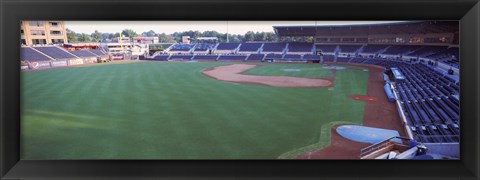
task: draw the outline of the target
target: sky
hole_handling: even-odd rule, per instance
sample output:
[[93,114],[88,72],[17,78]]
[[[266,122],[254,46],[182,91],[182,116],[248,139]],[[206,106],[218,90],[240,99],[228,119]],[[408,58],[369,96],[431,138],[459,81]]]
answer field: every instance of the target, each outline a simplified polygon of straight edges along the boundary
[[139,34],[152,30],[158,33],[162,33],[171,34],[175,32],[180,32],[192,30],[195,31],[209,31],[213,30],[222,33],[237,34],[244,34],[248,31],[261,32],[273,32],[272,26],[284,26],[307,25],[337,25],[360,24],[392,23],[401,21],[65,21],[65,27],[79,33],[91,34],[96,30],[103,33],[113,33],[120,32],[125,29],[132,29]]

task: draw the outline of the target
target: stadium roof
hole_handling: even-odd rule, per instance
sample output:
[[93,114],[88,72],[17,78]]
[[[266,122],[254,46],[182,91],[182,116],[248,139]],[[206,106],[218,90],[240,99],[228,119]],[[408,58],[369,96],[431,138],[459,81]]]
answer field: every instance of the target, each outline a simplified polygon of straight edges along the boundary
[[408,22],[387,23],[381,24],[366,24],[344,25],[322,25],[314,26],[316,25],[300,26],[273,26],[275,33],[279,36],[349,36],[366,36],[371,35],[394,34],[400,35],[409,34],[417,34],[440,33],[458,33],[459,29],[459,21],[410,21]]

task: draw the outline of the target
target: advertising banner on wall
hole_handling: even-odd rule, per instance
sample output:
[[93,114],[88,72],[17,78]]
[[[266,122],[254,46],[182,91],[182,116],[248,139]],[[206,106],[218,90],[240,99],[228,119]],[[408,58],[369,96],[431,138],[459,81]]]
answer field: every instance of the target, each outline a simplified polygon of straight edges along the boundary
[[124,60],[124,56],[111,56],[111,60]]
[[69,60],[69,65],[75,65],[84,64],[83,60],[81,59],[72,59],[74,60]]
[[20,65],[21,70],[28,70],[29,68],[28,64],[29,65],[27,62],[21,62]]
[[91,58],[86,58],[84,59],[85,63],[93,63],[97,61],[97,57],[93,57]]
[[59,60],[57,61],[52,61],[52,67],[56,67],[67,66],[68,65],[66,60]]
[[50,68],[50,62],[48,61],[37,61],[35,62],[31,62],[30,64],[32,69],[39,69],[46,68]]

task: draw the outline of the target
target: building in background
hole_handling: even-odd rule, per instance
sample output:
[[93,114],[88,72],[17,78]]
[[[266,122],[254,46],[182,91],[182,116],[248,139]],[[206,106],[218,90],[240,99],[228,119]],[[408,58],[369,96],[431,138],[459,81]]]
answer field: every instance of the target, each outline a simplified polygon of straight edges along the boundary
[[63,21],[21,21],[21,43],[24,45],[36,45],[59,44],[63,44],[67,43],[67,35],[65,25]]
[[186,44],[190,44],[190,36],[182,36],[182,43]]
[[128,37],[116,37],[112,39],[111,42],[116,43],[130,43],[131,39]]
[[134,43],[145,44],[155,44],[159,42],[159,41],[158,37],[133,37],[133,41]]

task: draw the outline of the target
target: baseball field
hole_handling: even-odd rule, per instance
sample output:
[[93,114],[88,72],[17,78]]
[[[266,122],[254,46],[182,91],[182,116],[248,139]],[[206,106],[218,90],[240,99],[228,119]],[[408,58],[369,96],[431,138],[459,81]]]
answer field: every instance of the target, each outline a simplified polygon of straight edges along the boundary
[[229,82],[210,77],[203,72],[213,68],[228,65],[233,63],[207,62],[196,63],[178,62],[152,62],[144,61],[100,64],[26,72],[22,72],[21,94],[21,159],[263,159],[294,158],[306,152],[330,145],[330,128],[338,124],[362,124],[364,118],[365,102],[349,98],[353,95],[367,95],[368,68],[344,65],[345,69],[327,69],[321,64],[261,64],[244,71],[241,75],[250,76],[278,76],[315,79],[330,79],[332,83],[329,87],[279,87],[250,83]]

